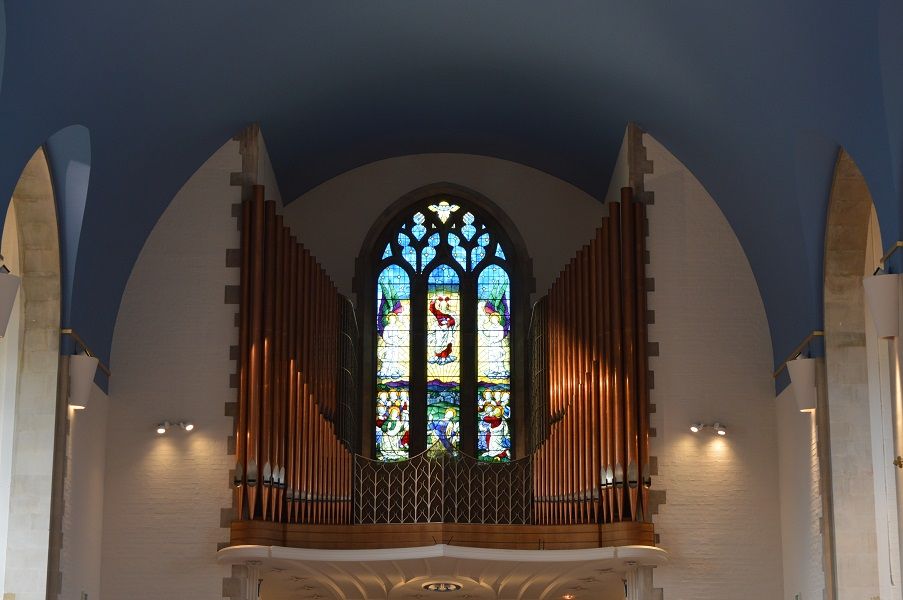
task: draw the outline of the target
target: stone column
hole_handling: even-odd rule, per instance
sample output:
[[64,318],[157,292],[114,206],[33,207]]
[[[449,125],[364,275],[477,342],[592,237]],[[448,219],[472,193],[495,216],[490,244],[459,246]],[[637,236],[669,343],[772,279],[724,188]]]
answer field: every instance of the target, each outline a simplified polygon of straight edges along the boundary
[[627,600],[662,600],[663,597],[662,590],[654,588],[653,581],[653,567],[647,566],[636,566],[628,569],[627,574]]
[[260,570],[260,561],[249,561],[243,565],[232,565],[232,576],[223,580],[223,590],[222,597],[231,600],[259,600]]

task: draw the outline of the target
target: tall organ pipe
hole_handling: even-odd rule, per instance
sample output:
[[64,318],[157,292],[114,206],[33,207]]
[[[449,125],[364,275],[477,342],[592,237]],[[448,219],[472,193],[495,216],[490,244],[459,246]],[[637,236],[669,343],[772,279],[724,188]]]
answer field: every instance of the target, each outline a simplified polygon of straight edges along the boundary
[[337,433],[339,361],[346,356],[339,344],[342,316],[338,291],[315,259],[294,238],[275,211],[275,203],[265,201],[262,186],[254,186],[252,198],[243,204],[241,214],[241,301],[239,319],[239,385],[235,434],[236,446],[235,495],[236,516],[240,519],[259,519],[281,522],[332,523],[349,522],[351,515],[351,454]]
[[[534,441],[534,516],[538,523],[601,523],[648,519],[649,466],[645,278],[645,217],[642,205],[633,201],[631,189],[624,189],[621,204],[613,203],[590,243],[582,248],[557,277],[544,301],[545,366],[548,401],[545,414],[535,416],[534,432],[542,432],[545,438]],[[550,424],[547,430],[540,425],[547,418]]]

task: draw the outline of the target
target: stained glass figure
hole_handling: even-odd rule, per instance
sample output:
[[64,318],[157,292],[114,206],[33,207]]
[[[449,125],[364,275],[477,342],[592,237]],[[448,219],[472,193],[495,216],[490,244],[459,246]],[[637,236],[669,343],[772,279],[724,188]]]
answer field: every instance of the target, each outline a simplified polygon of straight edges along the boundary
[[506,462],[511,460],[511,440],[509,424],[511,415],[510,396],[511,387],[510,348],[511,317],[510,312],[510,281],[507,273],[502,267],[493,264],[488,266],[480,273],[477,284],[477,359],[478,457],[481,461]]
[[379,274],[377,285],[377,316],[376,421],[376,459],[384,461],[406,460],[409,456],[410,328],[411,323],[410,282],[407,273],[398,265],[390,265]]
[[445,199],[436,204],[431,205],[427,208],[437,214],[442,223],[445,223],[448,219],[451,213],[459,210],[459,206],[452,204],[450,204]]
[[427,283],[427,357],[427,446],[435,450],[441,449],[450,452],[456,452],[459,446],[460,378],[460,286],[458,274],[449,265],[439,265],[430,274]]

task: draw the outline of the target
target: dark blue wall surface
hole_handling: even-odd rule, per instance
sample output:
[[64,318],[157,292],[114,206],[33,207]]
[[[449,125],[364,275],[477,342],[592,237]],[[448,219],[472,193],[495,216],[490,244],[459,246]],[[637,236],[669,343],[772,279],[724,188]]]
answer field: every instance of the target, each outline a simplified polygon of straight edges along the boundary
[[[0,194],[8,197],[28,156],[55,132],[76,122],[90,130],[90,184],[78,241],[65,240],[65,264],[75,270],[66,302],[69,321],[106,360],[123,287],[145,238],[180,186],[217,148],[249,122],[260,121],[284,196],[292,199],[336,174],[375,160],[417,152],[463,152],[495,156],[527,164],[568,181],[602,199],[627,121],[636,121],[659,139],[698,176],[727,216],[752,264],[768,313],[777,362],[812,329],[820,328],[823,239],[828,186],[838,145],[843,145],[859,164],[874,196],[885,242],[899,239],[903,143],[903,57],[898,26],[903,18],[899,1],[760,0],[713,3],[581,1],[461,2],[440,1],[363,3],[203,0],[186,3],[137,3],[108,0],[32,0],[7,5],[7,49],[0,103]],[[67,197],[61,210],[67,229],[72,223]]]

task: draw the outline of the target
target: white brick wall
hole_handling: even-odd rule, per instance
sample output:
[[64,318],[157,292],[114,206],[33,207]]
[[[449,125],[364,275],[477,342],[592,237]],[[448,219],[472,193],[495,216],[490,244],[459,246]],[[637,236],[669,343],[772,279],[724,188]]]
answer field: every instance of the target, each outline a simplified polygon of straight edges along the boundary
[[[224,403],[233,400],[236,392],[229,388],[229,374],[234,371],[234,362],[229,360],[229,346],[238,343],[233,317],[238,307],[224,304],[224,285],[237,283],[238,271],[225,267],[225,250],[240,245],[235,220],[231,216],[231,205],[240,199],[240,188],[230,186],[230,172],[242,169],[237,142],[230,141],[205,163],[176,196],[147,240],[127,285],[115,330],[112,355],[103,541],[102,597],[107,600],[197,600],[221,597],[222,579],[230,570],[215,563],[216,544],[228,540],[228,530],[219,528],[221,508],[232,504],[227,475],[234,462],[226,453],[226,439],[231,429],[231,419],[224,417]],[[153,426],[164,419],[191,419],[198,427],[190,434],[175,429],[163,437],[155,435]]]
[[[655,278],[655,292],[650,295],[650,308],[654,309],[656,321],[649,329],[650,341],[659,342],[661,356],[650,361],[656,377],[651,401],[658,407],[652,421],[659,435],[653,439],[652,452],[659,457],[659,476],[653,478],[653,487],[667,490],[667,499],[655,521],[662,547],[671,552],[671,561],[654,572],[655,585],[664,589],[664,600],[775,600],[782,597],[782,575],[777,453],[770,337],[764,309],[752,272],[734,233],[715,203],[690,172],[653,138],[644,136],[648,159],[654,161],[654,174],[646,176],[645,189],[655,193],[655,204],[649,208],[651,264],[647,274]],[[707,431],[693,435],[688,426],[698,419],[709,423],[719,419],[728,427],[728,436],[720,439]]]
[[776,399],[775,404],[778,432],[783,568],[784,596],[785,600],[794,600],[794,595],[799,593],[803,599],[822,600],[825,587],[821,523],[822,511],[820,489],[820,478],[815,417],[811,414],[800,413],[791,389],[787,387]]

